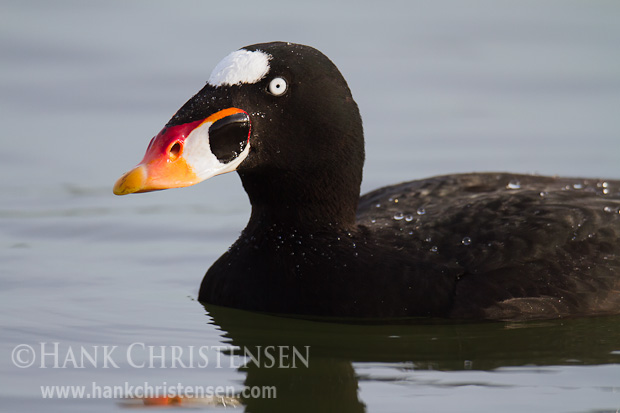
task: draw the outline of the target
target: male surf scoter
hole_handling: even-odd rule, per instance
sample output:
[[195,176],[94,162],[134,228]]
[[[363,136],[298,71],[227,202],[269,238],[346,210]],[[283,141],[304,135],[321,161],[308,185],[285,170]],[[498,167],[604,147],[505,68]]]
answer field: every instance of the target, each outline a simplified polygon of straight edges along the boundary
[[113,190],[118,195],[192,185],[219,174],[237,171],[252,205],[251,218],[239,238],[207,271],[198,294],[201,302],[256,311],[315,317],[352,318],[434,317],[480,319],[528,319],[620,313],[620,181],[547,177],[501,173],[482,173],[442,176],[385,187],[359,197],[364,159],[364,138],[359,110],[342,75],[328,58],[312,47],[276,42],[248,46],[230,54],[215,67],[205,87],[184,105],[149,144],[143,162],[119,179]]

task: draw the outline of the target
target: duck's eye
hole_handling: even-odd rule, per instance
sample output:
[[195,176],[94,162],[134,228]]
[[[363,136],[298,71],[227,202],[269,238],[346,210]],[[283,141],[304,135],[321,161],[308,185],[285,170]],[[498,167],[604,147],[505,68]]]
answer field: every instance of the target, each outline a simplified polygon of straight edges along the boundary
[[272,79],[270,83],[269,82],[268,90],[272,95],[279,96],[285,93],[287,89],[287,84],[286,80],[280,77],[275,77],[277,78]]

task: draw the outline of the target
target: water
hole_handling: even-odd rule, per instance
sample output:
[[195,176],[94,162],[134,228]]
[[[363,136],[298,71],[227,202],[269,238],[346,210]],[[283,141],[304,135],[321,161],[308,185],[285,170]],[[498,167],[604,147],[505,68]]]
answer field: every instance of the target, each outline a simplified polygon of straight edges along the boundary
[[[115,179],[140,159],[148,143],[179,106],[203,85],[216,62],[242,45],[278,39],[314,45],[331,57],[346,76],[364,116],[367,144],[364,191],[395,182],[449,172],[502,170],[620,179],[617,109],[620,105],[619,7],[614,2],[397,2],[362,6],[351,2],[318,2],[292,6],[290,2],[93,2],[3,1],[0,5],[2,151],[0,155],[0,245],[1,411],[125,411],[127,399],[42,399],[40,385],[150,385],[231,386],[276,385],[279,398],[245,400],[245,411],[503,411],[588,412],[620,409],[620,317],[526,323],[491,323],[358,326],[286,319],[200,305],[195,299],[202,274],[238,235],[249,215],[248,201],[235,174],[218,177],[195,187],[119,198],[110,193]],[[309,366],[295,369],[218,366],[189,367],[190,348],[207,347],[212,360],[218,345],[254,348],[261,345],[310,347]],[[27,344],[40,358],[41,342],[48,353],[57,342],[61,367],[71,351],[117,346],[112,358],[119,368],[65,363],[65,368],[55,368],[49,354],[42,369],[38,360],[29,368],[18,368],[11,359],[18,345]],[[177,346],[186,367],[140,368],[128,364],[127,350],[163,349],[168,364]],[[198,406],[215,412],[236,399],[217,399]],[[149,355],[143,351],[135,352],[137,366]]]

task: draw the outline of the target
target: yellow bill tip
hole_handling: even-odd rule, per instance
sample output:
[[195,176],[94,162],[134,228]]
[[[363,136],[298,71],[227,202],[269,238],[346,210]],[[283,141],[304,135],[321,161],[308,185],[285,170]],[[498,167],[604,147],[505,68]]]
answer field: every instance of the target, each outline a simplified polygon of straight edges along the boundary
[[113,191],[115,195],[125,195],[142,191],[146,188],[145,187],[147,176],[146,169],[144,165],[139,165],[130,171],[126,173],[118,179],[114,186]]

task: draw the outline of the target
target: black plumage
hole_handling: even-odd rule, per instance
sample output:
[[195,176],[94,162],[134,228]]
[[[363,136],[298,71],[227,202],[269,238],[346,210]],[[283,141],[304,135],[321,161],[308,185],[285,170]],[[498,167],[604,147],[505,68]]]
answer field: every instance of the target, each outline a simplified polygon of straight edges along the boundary
[[[253,208],[250,220],[237,241],[208,271],[200,288],[199,301],[257,311],[314,317],[382,319],[386,318],[435,317],[478,319],[530,319],[620,313],[620,181],[560,178],[494,173],[441,176],[382,188],[359,198],[364,158],[364,141],[361,118],[348,86],[335,65],[319,51],[306,46],[277,42],[245,47],[251,51],[261,50],[270,56],[267,76],[254,84],[208,85],[182,107],[168,125],[192,122],[232,106],[247,111],[251,120],[250,153],[237,169]],[[277,76],[288,82],[286,93],[276,96],[266,92],[270,81]]]

